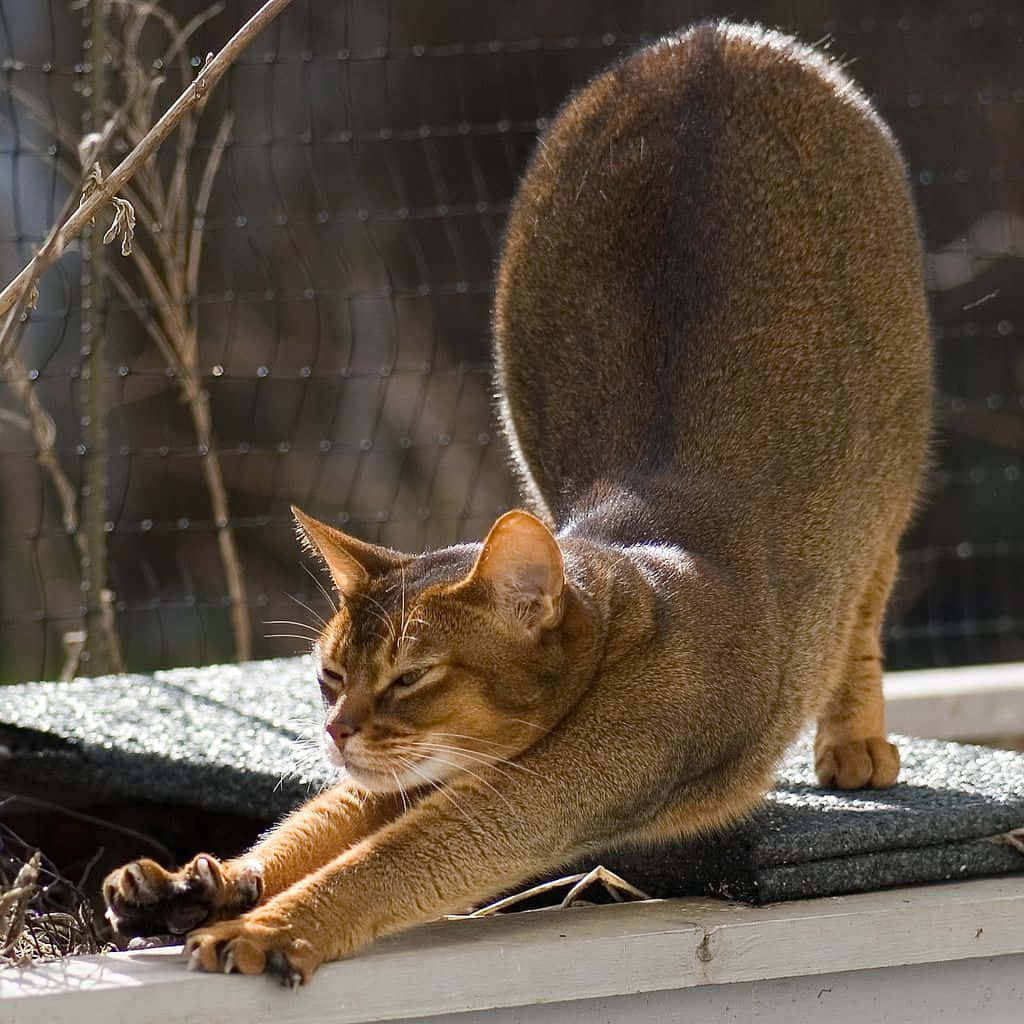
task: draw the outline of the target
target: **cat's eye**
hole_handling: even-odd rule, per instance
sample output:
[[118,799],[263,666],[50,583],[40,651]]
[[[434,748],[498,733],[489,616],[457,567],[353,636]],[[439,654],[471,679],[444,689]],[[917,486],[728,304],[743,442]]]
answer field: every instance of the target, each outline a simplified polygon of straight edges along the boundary
[[322,698],[328,704],[333,704],[344,684],[344,676],[340,673],[321,665],[317,679]]
[[393,680],[390,685],[390,689],[400,692],[405,691],[409,691],[426,678],[438,666],[428,666],[422,668],[414,669],[404,672]]
[[427,669],[418,669],[405,672],[394,680],[392,685],[401,688],[410,687],[421,679],[426,673]]

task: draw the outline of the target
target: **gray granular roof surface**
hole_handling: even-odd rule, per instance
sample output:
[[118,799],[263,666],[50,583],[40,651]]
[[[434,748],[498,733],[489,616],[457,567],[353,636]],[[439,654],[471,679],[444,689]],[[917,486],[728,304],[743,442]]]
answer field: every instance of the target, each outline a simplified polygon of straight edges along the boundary
[[[144,799],[271,820],[298,804],[330,778],[308,739],[319,731],[318,697],[307,658],[57,683],[36,683],[0,688],[0,778],[48,788],[59,797],[61,786],[107,799]],[[720,836],[641,851],[610,851],[600,860],[655,896],[716,894],[760,903],[1024,870],[1024,857],[1010,844],[991,838],[1024,827],[1024,754],[905,737],[900,743],[904,766],[899,784],[889,790],[846,793],[816,788],[808,743],[797,745],[781,767],[776,786],[754,817]]]

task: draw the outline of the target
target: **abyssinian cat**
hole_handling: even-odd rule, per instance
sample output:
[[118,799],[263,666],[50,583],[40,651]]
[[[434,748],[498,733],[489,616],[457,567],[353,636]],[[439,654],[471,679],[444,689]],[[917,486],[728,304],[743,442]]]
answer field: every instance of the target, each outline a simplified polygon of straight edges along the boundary
[[512,209],[499,270],[494,326],[502,415],[531,509],[502,515],[483,542],[412,556],[363,543],[295,511],[301,533],[327,564],[341,601],[315,651],[330,756],[348,776],[298,810],[236,861],[201,855],[173,874],[146,860],[128,864],[104,882],[110,918],[122,933],[186,932],[192,965],[205,970],[274,971],[293,984],[377,937],[456,911],[609,845],[690,835],[729,824],[750,810],[770,784],[777,760],[809,719],[817,722],[816,771],[826,787],[888,787],[898,778],[899,753],[886,739],[880,679],[880,625],[925,462],[931,410],[931,357],[917,228],[903,163],[888,130],[855,85],[821,53],[758,27],[714,23],[668,38],[622,61],[571,99],[540,141]]

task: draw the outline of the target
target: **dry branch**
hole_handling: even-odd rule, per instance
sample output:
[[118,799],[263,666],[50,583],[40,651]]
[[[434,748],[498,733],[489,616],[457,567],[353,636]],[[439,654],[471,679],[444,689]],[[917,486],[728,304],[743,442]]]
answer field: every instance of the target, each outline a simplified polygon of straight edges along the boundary
[[[16,351],[22,325],[38,297],[37,280],[108,202],[114,206],[114,218],[102,242],[120,239],[124,256],[132,252],[137,217],[158,255],[162,276],[144,253],[136,252],[135,265],[158,312],[159,327],[140,317],[178,379],[194,425],[224,568],[238,659],[251,658],[251,630],[246,603],[244,577],[229,518],[227,490],[215,445],[207,395],[201,387],[196,325],[186,306],[195,296],[206,206],[231,128],[231,116],[223,118],[202,176],[194,212],[190,217],[186,184],[188,159],[196,128],[195,117],[219,79],[252,41],[292,0],[267,0],[215,56],[210,53],[200,71],[154,126],[147,129],[156,90],[162,79],[150,77],[137,59],[140,36],[150,16],[161,20],[171,39],[163,63],[177,59],[183,80],[190,76],[185,43],[201,24],[224,8],[218,2],[182,27],[157,4],[110,0],[111,4],[124,9],[132,27],[122,46],[132,77],[125,100],[99,132],[92,132],[79,142],[65,126],[53,123],[54,134],[78,155],[87,173],[79,177],[61,212],[34,257],[0,295],[0,316],[8,313],[0,333],[0,371],[9,370],[16,393],[25,406],[38,449],[38,460],[55,485],[66,530],[74,535],[84,566],[91,563],[87,540],[79,527],[76,493],[56,457],[52,420],[41,406]],[[165,191],[155,161],[156,150],[176,127],[180,130],[171,182]],[[130,152],[105,179],[98,161],[119,129],[129,138]],[[116,288],[138,310],[143,308],[123,275],[110,274]],[[113,631],[113,609],[104,606],[101,627]],[[26,97],[19,97],[33,116],[48,122]],[[126,185],[137,174],[137,188],[129,190]]]
[[[137,283],[111,266],[107,273],[119,294],[137,315],[175,377],[192,420],[204,480],[209,496],[221,562],[224,570],[237,657],[241,660],[251,657],[252,641],[244,575],[230,521],[228,496],[199,361],[197,313],[198,282],[206,212],[219,167],[230,137],[234,117],[229,112],[222,117],[200,177],[194,202],[189,197],[190,164],[197,127],[196,109],[185,113],[180,122],[175,158],[166,177],[152,156],[143,166],[135,182],[140,206],[148,215],[140,217],[141,237],[147,244],[138,248],[132,265],[137,272]],[[179,75],[188,80],[190,64],[186,45],[188,36],[220,6],[202,12],[181,28],[173,16],[154,4],[128,4],[113,0],[123,11],[122,41],[117,47],[123,75],[133,82],[144,82],[147,71],[140,58],[137,42],[148,19],[155,18],[170,37],[163,64],[177,56]],[[145,135],[151,90],[141,89],[124,129],[128,146],[138,146]]]
[[105,179],[102,187],[98,189],[59,227],[55,243],[45,254],[42,248],[0,295],[0,315],[11,309],[32,286],[44,270],[52,264],[69,241],[77,237],[86,225],[118,192],[134,175],[178,125],[184,116],[205,101],[208,94],[228,69],[262,30],[290,5],[291,0],[268,0],[235,34],[219,52],[208,60],[194,79],[138,144]]
[[[80,324],[83,386],[85,449],[80,497],[80,573],[84,596],[84,629],[64,633],[65,662],[60,677],[66,680],[77,674],[80,663],[87,659],[90,675],[123,672],[125,667],[113,609],[113,596],[109,583],[106,523],[108,505],[107,414],[106,347],[106,255],[103,248],[112,240],[111,233],[123,235],[122,252],[131,245],[135,216],[128,199],[114,197],[117,214],[105,235],[93,224],[84,229],[80,274],[82,317]],[[84,136],[77,152],[83,170],[90,167],[83,195],[102,184],[100,160],[127,106],[105,119],[107,71],[103,58],[107,31],[106,0],[93,0],[83,8],[83,28],[89,36],[89,97],[83,116]]]

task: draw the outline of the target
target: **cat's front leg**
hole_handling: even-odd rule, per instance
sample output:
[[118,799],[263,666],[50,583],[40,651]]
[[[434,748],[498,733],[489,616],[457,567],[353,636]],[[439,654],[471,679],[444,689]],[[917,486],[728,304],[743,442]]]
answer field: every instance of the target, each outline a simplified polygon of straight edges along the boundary
[[285,890],[392,820],[404,806],[395,794],[368,794],[346,782],[313,798],[265,835],[253,848],[239,858],[223,861],[209,854],[200,854],[174,872],[149,859],[134,861],[108,875],[102,887],[109,921],[116,931],[127,937],[172,937],[182,935],[198,926],[236,917]]
[[171,937],[183,935],[200,924],[240,915],[258,904],[264,890],[261,865],[254,861],[223,862],[208,854],[199,854],[183,867],[171,872],[149,859],[134,861],[108,875],[103,886],[103,894],[107,907],[106,915],[114,930],[127,937]]
[[[456,782],[444,792],[425,798],[418,807],[279,895],[238,918],[199,929],[190,934],[185,945],[190,968],[211,971],[276,974],[288,986],[305,982],[321,963],[345,957],[379,937],[462,910],[566,862],[578,848],[577,839],[587,827],[566,809],[585,811],[583,804],[597,798],[577,789],[577,802],[550,791],[540,796],[540,774],[509,778],[496,774],[486,780],[490,788]],[[550,807],[559,806],[564,813],[553,814]]]

